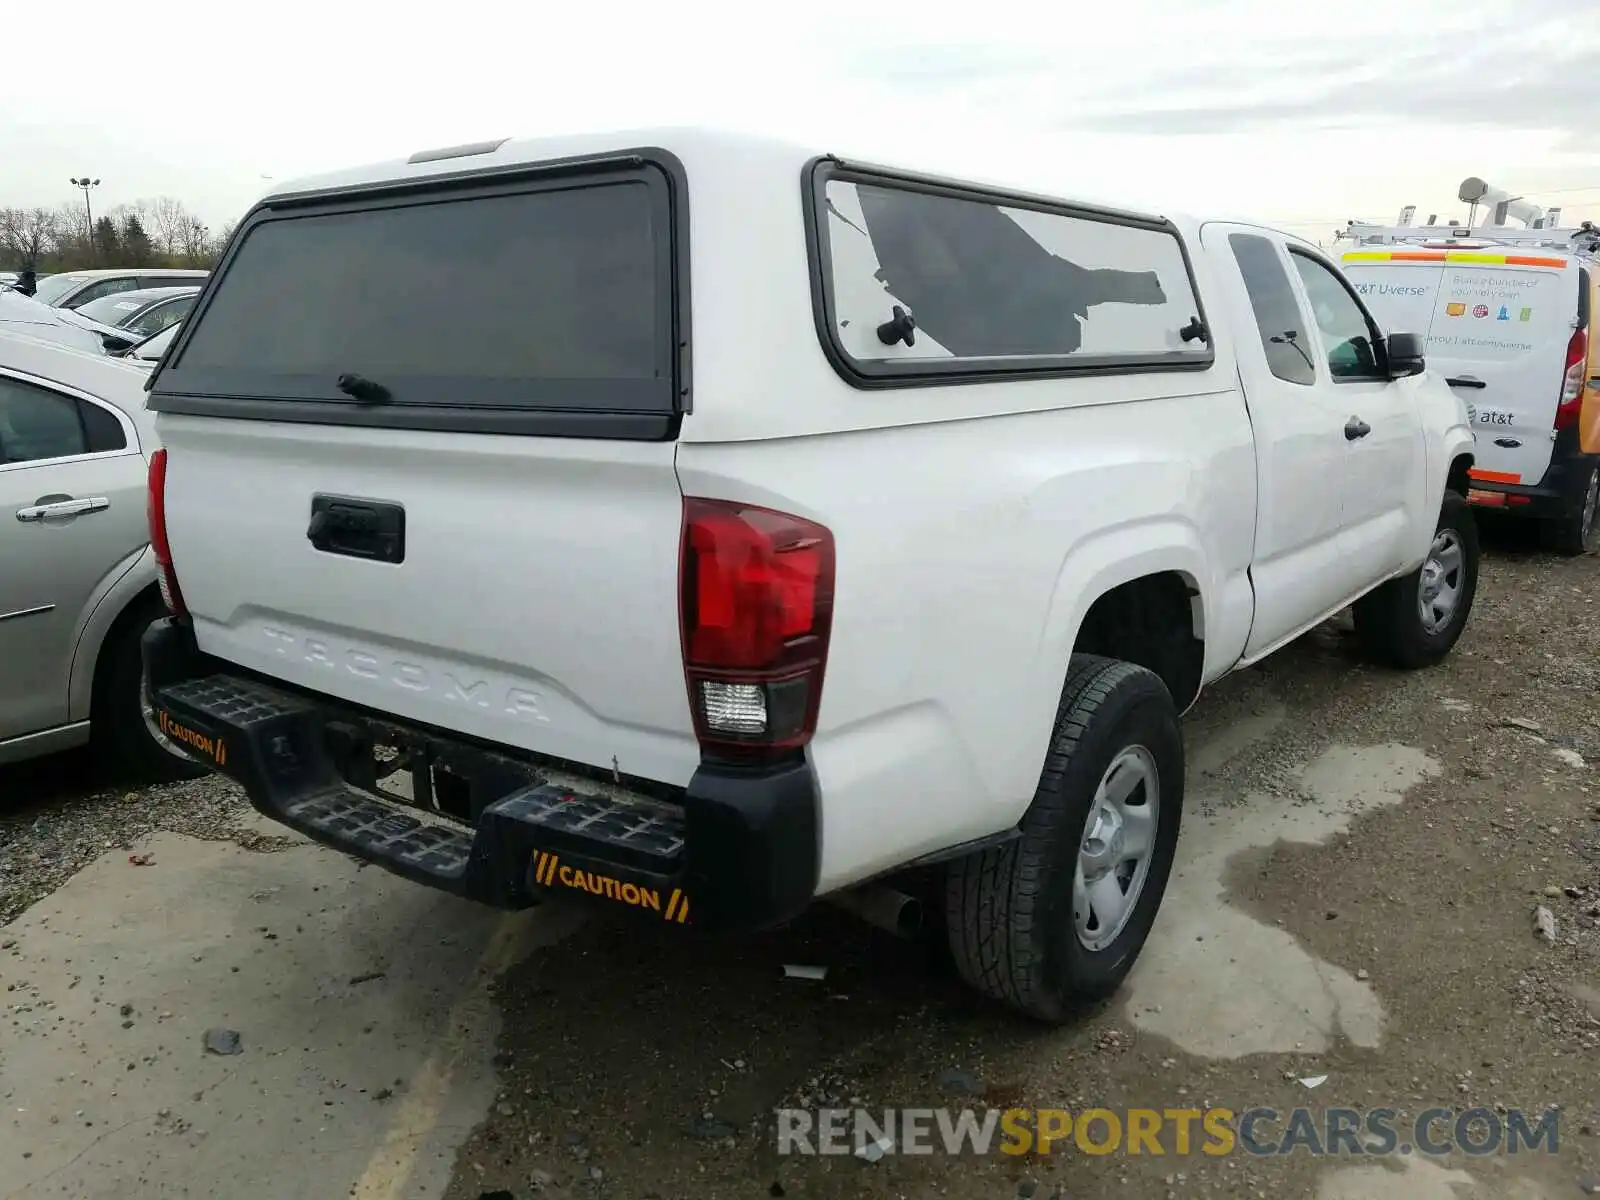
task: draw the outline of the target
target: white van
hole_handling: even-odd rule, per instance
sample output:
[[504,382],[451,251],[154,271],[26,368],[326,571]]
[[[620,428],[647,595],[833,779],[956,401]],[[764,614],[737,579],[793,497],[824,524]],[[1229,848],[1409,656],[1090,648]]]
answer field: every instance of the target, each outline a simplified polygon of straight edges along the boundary
[[1571,555],[1594,547],[1600,496],[1600,444],[1581,412],[1588,392],[1591,410],[1600,402],[1600,339],[1594,332],[1600,279],[1582,256],[1544,248],[1520,248],[1483,240],[1355,248],[1342,254],[1342,268],[1379,321],[1389,329],[1425,332],[1429,368],[1442,374],[1470,407],[1477,443],[1470,502],[1541,520],[1550,548]]

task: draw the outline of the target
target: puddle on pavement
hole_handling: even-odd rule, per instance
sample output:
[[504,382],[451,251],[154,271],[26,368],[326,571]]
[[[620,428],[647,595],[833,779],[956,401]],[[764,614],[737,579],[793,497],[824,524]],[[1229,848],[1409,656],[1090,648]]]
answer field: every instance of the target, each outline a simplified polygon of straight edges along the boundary
[[[1416,748],[1389,744],[1363,748],[1333,746],[1300,771],[1299,784],[1311,801],[1255,794],[1212,815],[1185,819],[1175,870],[1155,928],[1128,983],[1126,1013],[1137,1028],[1166,1037],[1188,1053],[1214,1058],[1236,1058],[1255,1053],[1323,1051],[1340,1035],[1358,1046],[1376,1047],[1383,1032],[1384,1012],[1373,989],[1344,970],[1315,957],[1289,932],[1228,905],[1223,882],[1230,860],[1242,852],[1285,842],[1319,844],[1348,829],[1356,815],[1401,802],[1407,789],[1439,771],[1438,763]],[[1190,812],[1200,812],[1207,797],[1196,795],[1185,803]]]
[[1467,1173],[1427,1159],[1408,1158],[1397,1160],[1400,1169],[1374,1164],[1334,1169],[1321,1178],[1315,1200],[1492,1200],[1549,1200],[1554,1194],[1532,1180],[1504,1177],[1492,1180],[1480,1180]]

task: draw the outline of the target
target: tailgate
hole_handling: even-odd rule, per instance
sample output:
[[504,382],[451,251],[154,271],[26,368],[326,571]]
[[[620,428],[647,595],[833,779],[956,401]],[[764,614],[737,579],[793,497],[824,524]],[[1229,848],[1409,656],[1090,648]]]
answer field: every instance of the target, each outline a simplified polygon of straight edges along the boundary
[[675,434],[686,384],[676,164],[623,157],[422,183],[265,202],[246,219],[204,297],[153,381],[151,402],[167,452],[166,521],[176,575],[203,651],[375,711],[517,747],[681,786],[698,764],[680,650],[677,571],[683,506],[674,467]]

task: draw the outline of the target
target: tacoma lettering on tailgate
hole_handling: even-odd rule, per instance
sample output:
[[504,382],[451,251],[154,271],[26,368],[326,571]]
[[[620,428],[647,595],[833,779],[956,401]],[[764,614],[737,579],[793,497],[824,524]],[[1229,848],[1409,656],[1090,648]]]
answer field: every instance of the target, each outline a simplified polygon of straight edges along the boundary
[[321,638],[305,637],[269,626],[262,631],[277,655],[418,694],[439,696],[447,702],[483,709],[500,708],[504,713],[543,723],[548,723],[539,692],[520,686],[492,685],[488,680],[379,655],[372,651],[350,646],[341,646]]

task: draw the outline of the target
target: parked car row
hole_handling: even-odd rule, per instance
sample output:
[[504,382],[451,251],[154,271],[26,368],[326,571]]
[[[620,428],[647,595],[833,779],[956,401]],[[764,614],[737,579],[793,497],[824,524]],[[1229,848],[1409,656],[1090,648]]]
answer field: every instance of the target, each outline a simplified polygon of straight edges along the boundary
[[203,285],[210,272],[204,270],[159,268],[133,269],[122,268],[73,271],[46,276],[38,280],[34,298],[51,307],[76,309],[98,299],[120,293],[146,289],[184,286],[197,288]]
[[138,346],[183,319],[194,303],[209,272],[178,269],[109,269],[67,272],[38,279],[34,296],[14,289],[17,275],[0,276],[0,328],[81,350],[144,361],[136,352]]
[[163,611],[145,518],[146,462],[156,443],[143,389],[150,370],[195,302],[207,271],[124,269],[68,272],[38,280],[34,297],[10,288],[17,276],[0,277],[0,518],[0,584],[0,723],[0,765],[90,741],[125,775],[156,781],[193,776],[198,770],[154,727],[143,685],[138,643],[145,628]]
[[68,320],[88,328],[99,336],[106,351],[115,355],[125,353],[139,343],[183,319],[193,305],[200,289],[196,286],[151,288],[113,293],[88,302],[72,310],[62,310]]

